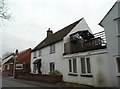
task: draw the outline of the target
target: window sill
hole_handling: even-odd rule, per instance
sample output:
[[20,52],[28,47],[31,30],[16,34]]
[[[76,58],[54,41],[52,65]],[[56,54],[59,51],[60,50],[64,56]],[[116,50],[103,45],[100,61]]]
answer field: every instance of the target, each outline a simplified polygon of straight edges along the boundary
[[50,54],[56,53],[54,52],[50,52]]
[[93,75],[89,75],[85,74],[84,75],[82,74],[79,76],[84,77],[93,77]]
[[78,74],[69,73],[68,75],[71,76],[78,76]]

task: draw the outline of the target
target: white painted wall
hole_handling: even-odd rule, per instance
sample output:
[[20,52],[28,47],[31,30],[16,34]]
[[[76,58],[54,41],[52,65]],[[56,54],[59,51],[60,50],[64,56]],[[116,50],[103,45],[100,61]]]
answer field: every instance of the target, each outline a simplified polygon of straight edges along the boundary
[[[108,76],[110,72],[107,71],[109,67],[108,60],[108,55],[106,49],[100,49],[102,50],[97,50],[86,52],[80,53],[76,53],[71,55],[67,55],[63,57],[64,63],[63,61],[64,68],[63,72],[64,71],[63,77],[64,81],[71,82],[73,82],[83,84],[92,85],[98,87],[108,87],[106,86],[110,87],[111,85],[110,86],[109,76]],[[88,57],[90,58],[91,66],[92,73],[93,77],[86,77],[80,76],[81,74],[81,63],[80,58],[83,57]],[[78,73],[77,71],[78,76],[72,76],[68,75],[69,71],[69,64],[68,59],[72,58],[75,57],[77,58],[77,69]]]
[[108,56],[109,62],[108,60],[109,66],[108,72],[109,71],[110,71],[109,76],[111,82],[111,86],[115,86],[115,87],[119,85],[118,83],[117,70],[116,65],[116,61],[115,57],[119,55],[120,55],[119,53],[118,55],[119,47],[118,42],[120,42],[120,40],[118,40],[118,24],[113,20],[117,18],[118,18],[118,10],[119,12],[118,7],[118,2],[112,9],[102,22],[101,24],[105,27],[104,28],[106,35],[107,42]]
[[63,48],[63,41],[58,41],[60,42],[55,43],[55,53],[50,54],[50,46],[48,46],[42,49],[41,52],[41,57],[38,57],[38,50],[37,53],[37,58],[34,58],[33,60],[33,53],[32,51],[31,58],[31,73],[33,73],[33,62],[37,59],[41,59],[42,65],[42,69],[41,69],[43,74],[49,74],[50,70],[49,62],[50,63],[51,62],[55,62],[55,70],[57,70],[61,72],[62,72],[62,67],[63,69],[62,65],[63,67],[62,62]]
[[62,62],[63,48],[63,41],[58,41],[60,42],[55,43],[55,53],[50,54],[50,46],[48,46],[42,49],[43,50],[42,53],[42,57],[41,55],[42,59],[42,73],[44,74],[48,74],[50,72],[50,68],[49,63],[51,62],[55,62],[55,70],[57,70],[61,72],[62,73],[63,68],[62,70],[63,67]]

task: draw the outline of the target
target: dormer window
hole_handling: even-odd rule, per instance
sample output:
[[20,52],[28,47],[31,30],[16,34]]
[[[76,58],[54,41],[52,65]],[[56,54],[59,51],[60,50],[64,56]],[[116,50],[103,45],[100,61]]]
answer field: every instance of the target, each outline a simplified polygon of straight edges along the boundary
[[51,44],[53,45],[50,45],[50,54],[55,53],[55,44]]

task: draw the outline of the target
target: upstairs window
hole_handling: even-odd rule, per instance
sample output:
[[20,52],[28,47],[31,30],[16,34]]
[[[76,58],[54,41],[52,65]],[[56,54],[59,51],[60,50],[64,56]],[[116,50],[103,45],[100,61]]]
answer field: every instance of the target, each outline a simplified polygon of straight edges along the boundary
[[84,57],[82,58],[81,59],[81,70],[82,74],[91,74],[91,67],[90,62],[90,58],[86,58]]
[[119,17],[115,19],[114,18],[115,24],[115,26],[118,28],[116,29],[118,33],[119,38],[120,36],[120,17]]
[[55,44],[54,44],[50,46],[50,54],[53,53],[55,53]]
[[37,56],[36,50],[34,53],[33,51],[33,58],[36,58]]
[[120,19],[119,17],[118,24],[118,33],[120,36]]

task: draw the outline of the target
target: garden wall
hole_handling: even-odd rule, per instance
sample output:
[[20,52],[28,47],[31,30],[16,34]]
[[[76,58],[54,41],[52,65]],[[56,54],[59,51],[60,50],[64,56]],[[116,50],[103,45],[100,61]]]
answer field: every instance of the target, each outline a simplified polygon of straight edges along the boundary
[[63,76],[61,75],[54,75],[40,74],[32,74],[28,73],[30,74],[22,73],[17,73],[16,76],[16,78],[23,79],[31,81],[37,81],[41,82],[54,83],[62,82],[63,80]]

